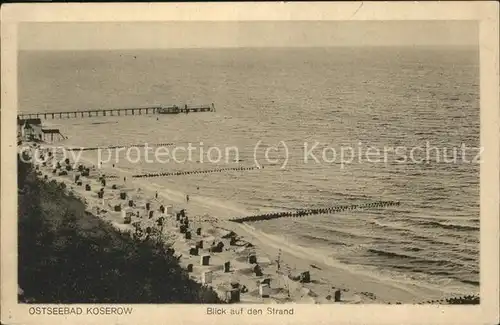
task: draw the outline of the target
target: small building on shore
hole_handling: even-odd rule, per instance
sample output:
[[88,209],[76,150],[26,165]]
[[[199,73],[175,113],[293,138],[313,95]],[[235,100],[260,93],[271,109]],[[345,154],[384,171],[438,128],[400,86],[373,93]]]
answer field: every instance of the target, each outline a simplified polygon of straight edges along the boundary
[[21,119],[17,118],[17,129],[18,137],[26,141],[41,140],[43,136],[42,133],[42,123],[40,118],[26,119]]
[[40,118],[36,118],[22,119],[18,117],[17,122],[17,131],[18,143],[24,141],[45,141],[52,142],[66,139],[66,137],[61,133],[59,129],[51,129],[43,128],[42,122]]

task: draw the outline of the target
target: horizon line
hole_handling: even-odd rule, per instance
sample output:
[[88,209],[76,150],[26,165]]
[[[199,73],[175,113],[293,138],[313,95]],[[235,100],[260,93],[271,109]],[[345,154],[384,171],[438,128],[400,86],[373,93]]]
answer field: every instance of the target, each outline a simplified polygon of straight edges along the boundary
[[479,44],[402,44],[397,44],[357,45],[351,44],[349,45],[335,45],[317,46],[315,45],[311,46],[307,45],[285,46],[229,46],[207,47],[169,47],[171,48],[162,47],[152,48],[154,47],[132,48],[125,47],[121,48],[62,48],[58,49],[48,48],[18,48],[17,51],[48,51],[52,52],[63,51],[103,51],[142,50],[201,50],[205,49],[209,50],[226,49],[288,49],[329,48],[399,48],[409,48],[413,47],[424,48],[454,48],[458,47],[477,48],[479,51]]

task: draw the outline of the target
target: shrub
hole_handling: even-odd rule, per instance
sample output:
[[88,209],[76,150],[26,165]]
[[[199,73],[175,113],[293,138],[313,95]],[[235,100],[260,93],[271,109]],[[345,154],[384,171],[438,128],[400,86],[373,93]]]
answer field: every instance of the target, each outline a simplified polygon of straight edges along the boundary
[[204,287],[190,279],[186,271],[180,267],[171,250],[162,243],[151,240],[134,240],[127,234],[118,232],[108,224],[85,211],[85,205],[78,199],[65,193],[55,181],[43,182],[39,180],[24,165],[18,164],[19,175],[24,191],[19,196],[18,264],[23,266],[18,269],[18,282],[24,293],[22,302],[49,303],[221,303],[217,295],[212,289]]

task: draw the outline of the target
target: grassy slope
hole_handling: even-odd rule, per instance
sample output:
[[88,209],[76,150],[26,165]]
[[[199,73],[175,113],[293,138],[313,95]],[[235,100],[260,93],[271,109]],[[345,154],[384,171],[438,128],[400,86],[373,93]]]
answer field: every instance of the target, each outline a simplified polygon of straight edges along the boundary
[[138,242],[125,235],[115,231],[112,227],[90,214],[86,213],[84,204],[76,198],[66,194],[57,182],[43,182],[35,177],[29,166],[18,163],[19,187],[19,230],[18,234],[19,246],[19,286],[25,291],[22,301],[41,303],[213,303],[220,302],[215,292],[189,279],[187,273],[178,265],[177,260],[160,245],[152,242]]

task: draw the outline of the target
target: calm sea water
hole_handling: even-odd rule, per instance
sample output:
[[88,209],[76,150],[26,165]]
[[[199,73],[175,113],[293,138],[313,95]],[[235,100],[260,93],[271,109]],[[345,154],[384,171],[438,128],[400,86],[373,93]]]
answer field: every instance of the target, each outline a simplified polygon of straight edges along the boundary
[[[254,224],[259,228],[304,246],[315,248],[352,267],[400,279],[467,292],[479,290],[479,165],[463,161],[458,150],[456,162],[443,162],[443,154],[451,158],[454,148],[479,146],[479,60],[477,50],[464,48],[312,48],[308,49],[234,49],[143,51],[21,52],[19,58],[19,105],[22,112],[74,110],[162,105],[205,104],[215,103],[218,112],[170,116],[146,116],[48,120],[70,138],[64,142],[84,146],[171,142],[181,146],[191,143],[198,148],[191,163],[146,163],[132,164],[120,159],[119,166],[142,173],[216,168],[204,155],[199,162],[199,148],[237,146],[240,161],[221,162],[216,165],[252,166],[254,146],[260,139],[264,145],[275,145],[284,140],[289,152],[289,161],[284,169],[266,162],[261,170],[190,175],[167,178],[151,178],[151,183],[179,190],[252,212],[372,202],[378,200],[399,200],[402,204],[397,207],[261,222]],[[428,162],[425,152],[416,151],[414,156],[424,162],[406,161],[394,153],[389,153],[387,162],[368,162],[357,155],[352,163],[304,161],[303,154],[305,141],[311,147],[316,141],[320,143],[314,153],[320,159],[325,146],[336,149],[338,156],[342,145],[364,152],[369,145],[380,149],[400,146],[408,148],[430,145],[440,150],[440,158],[432,150]],[[468,151],[466,159],[471,160],[477,151]],[[271,157],[284,158],[282,144],[281,151]],[[263,158],[263,148],[256,157]],[[333,158],[328,150],[327,159]]]

